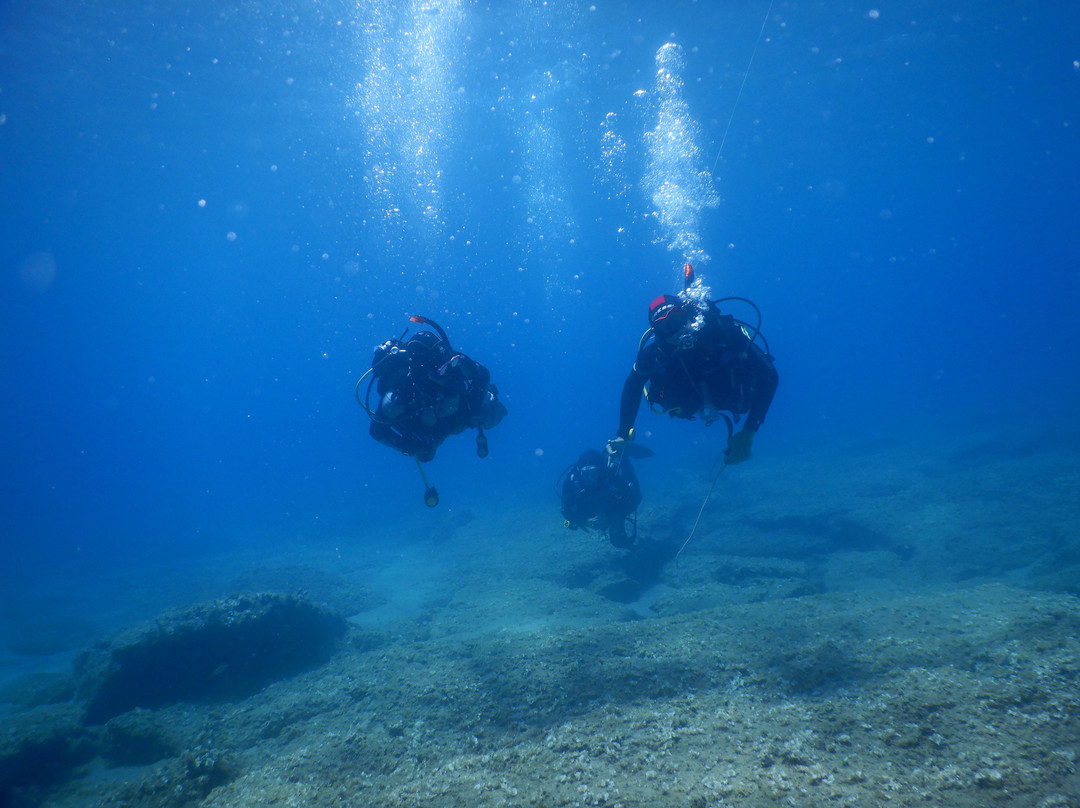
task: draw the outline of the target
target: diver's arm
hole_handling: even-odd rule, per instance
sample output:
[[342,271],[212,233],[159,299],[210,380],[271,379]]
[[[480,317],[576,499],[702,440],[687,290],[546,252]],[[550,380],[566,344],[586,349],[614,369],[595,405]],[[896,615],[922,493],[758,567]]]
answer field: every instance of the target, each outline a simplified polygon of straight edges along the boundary
[[753,344],[749,344],[747,351],[747,365],[751,372],[752,384],[752,394],[749,411],[743,428],[751,432],[756,432],[763,422],[771,403],[778,385],[778,374],[771,358]]
[[561,496],[561,512],[569,527],[576,529],[583,520],[579,511],[579,500],[575,485],[568,475],[563,484]]
[[643,393],[643,385],[647,379],[646,375],[639,372],[636,363],[624,383],[620,404],[619,425],[616,437],[628,440],[636,419]]
[[478,362],[463,354],[459,354],[460,357],[458,365],[469,385],[471,389],[477,389],[482,391],[486,391],[490,383],[490,372],[485,366]]

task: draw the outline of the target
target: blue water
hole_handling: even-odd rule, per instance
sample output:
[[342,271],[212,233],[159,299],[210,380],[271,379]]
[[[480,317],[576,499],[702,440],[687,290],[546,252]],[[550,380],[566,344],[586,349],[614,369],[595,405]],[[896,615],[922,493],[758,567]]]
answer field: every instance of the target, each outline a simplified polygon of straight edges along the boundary
[[[758,303],[782,382],[754,450],[760,458],[867,440],[897,441],[992,420],[1041,420],[1067,413],[1077,405],[1080,171],[1080,6],[1067,2],[774,3],[758,2],[353,2],[140,4],[10,0],[0,7],[0,405],[2,565],[10,580],[189,558],[223,549],[322,540],[362,543],[372,530],[409,529],[439,515],[424,508],[416,465],[371,439],[352,392],[379,342],[403,331],[414,312],[439,321],[456,345],[489,367],[511,414],[490,435],[491,457],[479,461],[467,436],[449,439],[427,471],[448,508],[486,515],[550,501],[557,475],[581,450],[614,436],[620,391],[654,296],[678,289],[682,263],[689,258],[716,295],[743,295]],[[646,413],[638,417],[651,446],[671,459],[722,434]],[[676,199],[651,196],[679,176],[693,178]]]

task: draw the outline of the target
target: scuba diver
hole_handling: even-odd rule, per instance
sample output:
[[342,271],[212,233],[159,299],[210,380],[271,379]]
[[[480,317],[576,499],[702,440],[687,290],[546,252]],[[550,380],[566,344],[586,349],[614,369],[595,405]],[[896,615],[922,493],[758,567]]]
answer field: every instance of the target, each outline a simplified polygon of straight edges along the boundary
[[[629,548],[634,544],[636,537],[636,510],[642,498],[638,482],[628,455],[616,456],[590,449],[582,453],[578,460],[564,471],[556,485],[561,497],[561,508],[565,526],[571,529],[585,528],[604,532],[613,546],[620,548]],[[633,530],[627,533],[628,522]]]
[[[490,381],[490,374],[487,368],[452,347],[443,329],[431,319],[413,315],[409,321],[430,326],[434,331],[420,330],[405,341],[407,330],[398,338],[391,338],[376,348],[371,367],[356,384],[356,397],[371,419],[370,435],[378,441],[416,459],[418,464],[431,461],[442,442],[449,436],[474,427],[477,431],[477,455],[482,458],[488,456],[488,442],[484,430],[495,427],[508,412],[498,398],[498,390]],[[436,490],[429,486],[425,499],[432,508],[438,502]],[[370,376],[365,398],[360,398],[361,383]],[[370,403],[373,387],[379,401],[373,408]]]
[[[707,290],[695,281],[692,266],[686,263],[684,290],[678,295],[662,295],[653,300],[649,309],[649,328],[641,338],[637,358],[625,382],[621,398],[619,424],[616,437],[607,443],[608,454],[618,456],[631,438],[643,391],[653,411],[691,420],[701,415],[707,425],[722,417],[728,428],[728,443],[724,455],[724,465],[734,465],[750,459],[753,438],[765,418],[779,382],[767,342],[760,333],[760,311],[746,298],[730,297],[715,301],[707,299]],[[719,303],[734,300],[749,304],[757,313],[757,325],[750,326],[719,310]],[[735,433],[734,427],[743,415],[747,417],[741,429]],[[760,336],[764,348],[755,344]]]

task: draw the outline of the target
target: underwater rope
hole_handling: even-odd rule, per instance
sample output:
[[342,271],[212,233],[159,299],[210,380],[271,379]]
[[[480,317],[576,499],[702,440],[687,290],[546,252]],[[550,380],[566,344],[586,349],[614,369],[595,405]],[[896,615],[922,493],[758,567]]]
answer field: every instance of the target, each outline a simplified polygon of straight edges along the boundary
[[716,483],[726,466],[721,467],[720,471],[713,477],[708,491],[700,509],[692,529],[689,535],[675,555],[673,560],[677,567],[679,557],[691,540],[695,534],[706,506],[711,496],[714,487]]
[[745,72],[730,115],[722,137],[721,143],[711,173],[714,174],[725,144],[727,136],[744,89],[759,45],[773,6],[773,0],[770,0],[769,5],[766,12]]
[[[727,464],[721,464],[718,471],[714,471],[717,465],[723,459],[725,452],[721,452],[717,457],[710,471],[711,483],[693,526],[687,538],[674,556],[673,561],[678,570],[678,559],[695,534],[706,506],[710,499],[716,483],[726,468]],[[725,415],[721,414],[727,426],[729,444],[733,434],[734,426],[730,419]]]

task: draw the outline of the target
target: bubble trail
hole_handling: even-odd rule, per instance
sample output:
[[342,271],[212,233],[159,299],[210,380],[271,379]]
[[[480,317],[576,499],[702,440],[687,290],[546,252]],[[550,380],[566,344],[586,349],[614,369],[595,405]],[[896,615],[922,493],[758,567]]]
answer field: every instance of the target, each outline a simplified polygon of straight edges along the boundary
[[681,46],[668,42],[658,50],[656,56],[657,70],[654,87],[657,120],[655,128],[645,134],[649,159],[643,178],[643,186],[651,206],[651,214],[656,220],[660,231],[654,242],[665,244],[669,250],[678,253],[682,260],[697,266],[706,264],[710,257],[702,247],[701,222],[703,210],[717,206],[719,200],[710,173],[704,166],[702,158],[702,128],[693,116],[683,94],[683,73],[685,69],[685,60]]

